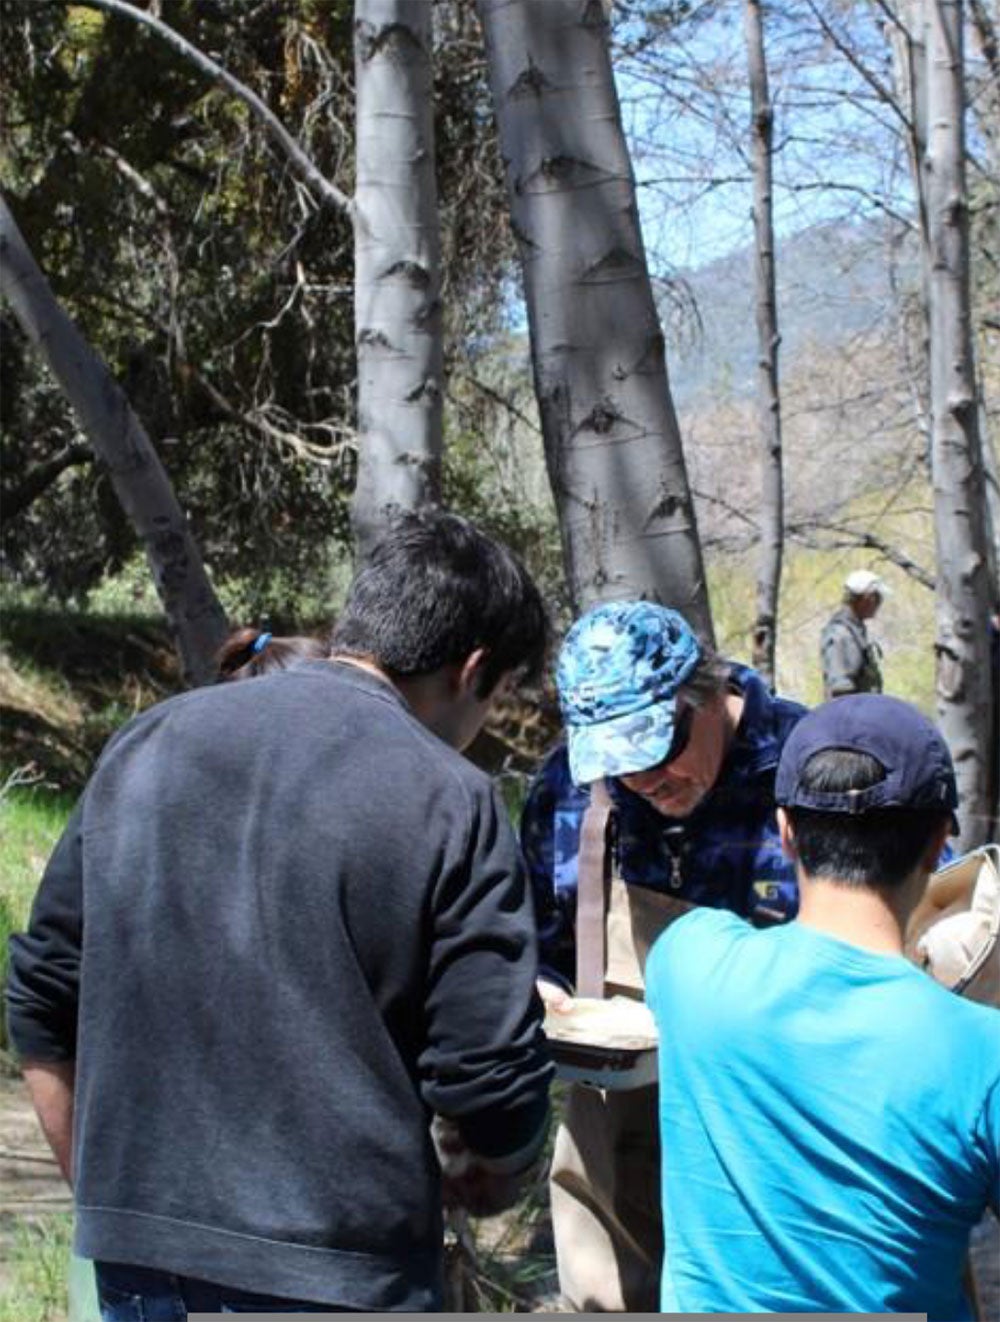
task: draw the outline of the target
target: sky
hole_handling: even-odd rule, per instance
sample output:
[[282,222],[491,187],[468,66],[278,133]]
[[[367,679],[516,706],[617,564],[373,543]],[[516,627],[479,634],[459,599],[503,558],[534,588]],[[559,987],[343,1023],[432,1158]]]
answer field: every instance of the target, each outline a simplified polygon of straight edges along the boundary
[[[629,59],[616,52],[615,73],[635,173],[642,225],[651,266],[656,274],[699,267],[753,242],[749,167],[750,105],[742,5],[734,0],[719,7],[695,1],[693,14],[646,53]],[[777,239],[838,216],[863,217],[890,205],[905,215],[913,209],[908,162],[900,146],[894,114],[835,48],[801,3],[792,21],[767,10],[765,31],[771,95],[774,106],[774,224]],[[835,35],[856,47],[875,76],[887,83],[891,76],[887,42],[865,5],[853,7],[851,32],[835,30]]]

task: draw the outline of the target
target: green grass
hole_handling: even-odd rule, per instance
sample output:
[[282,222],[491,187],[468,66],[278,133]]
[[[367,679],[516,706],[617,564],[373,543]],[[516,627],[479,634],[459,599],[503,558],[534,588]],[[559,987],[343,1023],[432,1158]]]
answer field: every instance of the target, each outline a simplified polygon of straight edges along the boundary
[[61,832],[72,809],[74,800],[71,796],[50,793],[39,788],[23,788],[14,790],[0,802],[0,866],[2,893],[15,904],[17,912],[25,916],[45,862]]
[[[49,792],[37,787],[14,789],[0,798],[0,987],[5,986],[8,962],[7,939],[12,933],[24,930],[34,895],[47,859],[60,835],[72,808],[73,797]],[[0,1060],[6,1059],[7,1046],[4,1016],[0,1021]]]
[[[8,935],[24,929],[45,863],[64,827],[72,807],[74,797],[35,787],[14,788],[0,797],[0,985],[6,985]],[[70,1288],[70,1250],[72,1235],[72,1215],[55,1211],[38,1222],[24,1222],[17,1225],[5,1265],[7,1281],[0,1293],[0,1322],[65,1322]],[[89,1267],[79,1262],[73,1275],[73,1289],[78,1297],[70,1311],[74,1322],[89,1322],[97,1316]],[[14,1064],[7,1051],[5,1016],[0,1015],[0,1067],[13,1072]]]
[[66,791],[79,791],[106,740],[127,718],[178,689],[180,682],[177,660],[161,618],[139,614],[95,615],[41,606],[27,597],[21,601],[3,599],[3,648],[0,652],[0,702],[3,712],[0,764],[6,772],[32,764],[50,785]]
[[0,1322],[64,1322],[67,1314],[68,1281],[67,1274],[70,1257],[72,1233],[72,1216],[68,1213],[53,1213],[40,1224],[24,1223],[17,1227],[8,1268],[10,1277],[7,1287],[0,1296]]

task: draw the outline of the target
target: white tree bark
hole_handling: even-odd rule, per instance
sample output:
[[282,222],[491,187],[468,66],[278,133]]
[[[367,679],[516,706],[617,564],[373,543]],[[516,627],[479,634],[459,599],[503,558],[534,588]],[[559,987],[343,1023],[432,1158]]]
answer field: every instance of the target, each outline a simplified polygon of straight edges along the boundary
[[996,807],[995,693],[990,660],[989,623],[991,600],[986,539],[985,489],[975,384],[969,284],[968,212],[965,170],[962,0],[926,0],[927,68],[927,143],[922,170],[927,212],[930,262],[930,308],[932,451],[937,561],[937,693],[939,722],[953,754],[959,785],[962,847],[970,847],[989,838]]
[[0,288],[24,331],[46,363],[71,404],[99,460],[107,467],[116,493],[145,548],[153,578],[179,650],[187,683],[207,683],[215,674],[215,655],[226,634],[226,619],[209,580],[186,519],[150,439],[106,365],[98,357],[59,304],[32,255],[5,201],[0,197]]
[[922,328],[919,359],[914,365],[912,384],[918,428],[928,442],[928,463],[931,449],[929,419],[931,411],[929,394],[931,269],[929,222],[923,165],[927,148],[927,62],[925,8],[924,0],[900,0],[894,11],[890,10],[886,28],[892,58],[893,82],[901,116],[905,123],[906,142],[917,205],[918,235],[921,257],[920,271]]
[[355,198],[351,200],[325,176],[259,96],[157,16],[123,0],[83,0],[86,4],[144,25],[188,61],[247,105],[320,202],[338,208],[354,222],[356,277],[355,302],[358,361],[358,480],[351,513],[360,554],[366,554],[395,509],[409,509],[439,499],[442,438],[441,407],[443,380],[438,221],[434,168],[431,0],[355,0],[355,36],[357,111]]
[[679,608],[704,635],[711,637],[711,617],[693,506],[666,370],[663,336],[652,293],[636,206],[635,190],[610,63],[606,12],[600,0],[479,0],[515,232],[519,240],[531,336],[533,365],[549,474],[558,513],[571,600],[578,611],[602,600],[645,596]]
[[761,0],[746,0],[744,14],[752,113],[753,220],[755,244],[756,323],[758,340],[757,394],[759,441],[761,448],[761,503],[759,517],[761,541],[757,583],[757,614],[753,634],[753,663],[770,685],[774,686],[778,612],[784,537],[782,441],[778,359],[780,340],[777,314],[772,201],[772,146],[773,112],[769,94]]
[[358,366],[358,478],[352,513],[360,554],[367,553],[394,508],[412,509],[440,497],[442,365],[438,218],[434,169],[431,6],[426,0],[357,0],[355,11],[355,55],[357,114],[357,173],[355,197],[355,299]]

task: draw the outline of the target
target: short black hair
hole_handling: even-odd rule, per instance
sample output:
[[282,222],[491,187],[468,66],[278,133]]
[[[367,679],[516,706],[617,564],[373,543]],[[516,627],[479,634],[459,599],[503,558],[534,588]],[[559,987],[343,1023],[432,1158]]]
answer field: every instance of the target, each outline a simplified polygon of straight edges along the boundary
[[[948,813],[926,808],[887,807],[856,814],[791,807],[786,808],[794,832],[797,855],[807,876],[834,878],[853,886],[898,886],[912,874],[936,832],[948,818]],[[804,765],[800,784],[807,789],[840,793],[867,789],[885,778],[885,767],[870,754],[848,749],[825,749],[814,754]]]
[[485,698],[505,674],[512,671],[530,682],[540,678],[548,640],[547,615],[539,591],[517,555],[458,515],[430,509],[399,516],[355,576],[331,637],[332,654],[370,658],[392,675],[413,676],[430,673],[448,664],[462,662],[478,647],[487,653],[477,693]]

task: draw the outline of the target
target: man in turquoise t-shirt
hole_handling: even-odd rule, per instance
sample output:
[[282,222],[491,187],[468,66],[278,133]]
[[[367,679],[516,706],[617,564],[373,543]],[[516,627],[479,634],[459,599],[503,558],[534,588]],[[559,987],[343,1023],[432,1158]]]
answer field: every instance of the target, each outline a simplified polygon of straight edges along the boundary
[[988,1205],[1000,1206],[1000,1012],[953,996],[902,957],[903,930],[941,851],[956,805],[955,778],[946,745],[931,724],[907,704],[884,696],[861,695],[832,701],[801,720],[785,745],[775,786],[784,846],[796,862],[801,898],[798,919],[787,926],[757,931],[731,913],[702,909],[680,919],[656,942],[646,968],[647,997],[660,1029],[660,1101],[666,1241],[661,1307],[669,1312],[912,1311],[950,1322],[972,1316],[960,1282],[969,1236]]

